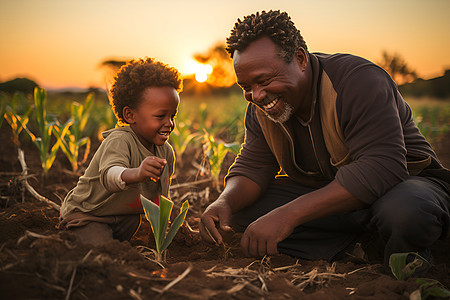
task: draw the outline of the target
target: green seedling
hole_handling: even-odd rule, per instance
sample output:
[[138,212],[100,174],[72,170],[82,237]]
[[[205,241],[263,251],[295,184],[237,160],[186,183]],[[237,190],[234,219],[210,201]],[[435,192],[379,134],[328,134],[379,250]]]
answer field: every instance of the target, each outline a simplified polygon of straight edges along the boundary
[[179,122],[172,132],[170,136],[170,142],[175,152],[176,156],[180,163],[182,162],[181,157],[184,152],[189,144],[196,139],[201,136],[198,132],[191,133],[191,130],[188,122]]
[[[94,96],[92,93],[87,96],[84,106],[76,102],[73,102],[71,108],[71,118],[63,125],[57,125],[53,127],[53,132],[58,139],[62,150],[70,162],[74,172],[77,172],[80,165],[86,161],[90,150],[90,146],[91,142],[89,137],[85,135],[85,131],[86,125],[89,119]],[[79,160],[79,149],[84,146],[85,146],[84,156],[80,162]],[[67,127],[70,130],[64,131]]]
[[210,167],[210,172],[213,179],[214,184],[217,190],[220,191],[219,177],[222,167],[224,159],[226,155],[229,151],[237,155],[240,149],[240,145],[237,143],[225,143],[215,140],[213,136],[204,129],[204,142],[203,149],[205,154],[208,158],[208,160]]
[[17,93],[13,95],[10,104],[5,106],[3,114],[5,119],[9,124],[12,130],[13,138],[13,143],[17,146],[21,145],[20,144],[19,136],[23,129],[28,124],[29,120],[29,116],[33,109],[33,107],[27,103],[27,99],[22,93]]
[[421,286],[419,286],[420,298],[421,300],[425,300],[429,298],[430,297],[432,297],[432,299],[446,299],[450,297],[450,291],[442,286],[442,284],[438,281],[430,279],[429,279],[420,278],[415,281]]
[[174,220],[169,228],[170,217],[173,206],[173,202],[167,198],[161,195],[159,198],[159,206],[142,195],[141,196],[141,200],[147,220],[150,222],[156,245],[156,253],[157,251],[156,260],[159,262],[163,261],[163,254],[172,241],[176,233],[183,223],[185,219],[189,206],[189,204],[187,200],[183,203],[178,216]]
[[[417,270],[419,268],[423,266],[423,264],[430,264],[426,260],[417,253],[411,252],[406,253],[395,253],[390,256],[389,265],[392,272],[395,277],[399,280],[405,280],[412,276]],[[407,255],[414,255],[414,260],[408,263],[407,262]]]
[[[36,87],[34,91],[34,101],[35,107],[34,124],[40,136],[34,135],[28,128],[24,126],[26,131],[35,145],[39,149],[41,163],[43,170],[43,177],[45,178],[56,157],[57,151],[60,146],[60,139],[58,139],[51,147],[51,139],[53,128],[59,123],[55,120],[48,120],[46,108],[47,94],[44,88]],[[64,139],[64,134],[61,134],[60,138]],[[67,132],[64,129],[62,133]]]

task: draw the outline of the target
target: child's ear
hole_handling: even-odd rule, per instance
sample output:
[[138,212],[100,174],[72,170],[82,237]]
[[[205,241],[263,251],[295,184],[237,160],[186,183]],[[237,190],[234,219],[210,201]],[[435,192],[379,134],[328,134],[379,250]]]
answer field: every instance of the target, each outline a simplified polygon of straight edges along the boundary
[[125,121],[129,124],[134,124],[135,122],[135,115],[133,109],[132,110],[129,106],[125,106],[123,109],[123,117]]

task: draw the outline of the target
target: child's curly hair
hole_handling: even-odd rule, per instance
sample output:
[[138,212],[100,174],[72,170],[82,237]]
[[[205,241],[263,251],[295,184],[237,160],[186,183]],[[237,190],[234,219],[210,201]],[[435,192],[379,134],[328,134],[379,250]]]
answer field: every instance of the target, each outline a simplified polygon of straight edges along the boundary
[[235,50],[242,51],[252,42],[264,36],[269,37],[280,49],[280,55],[287,63],[291,62],[298,48],[301,47],[306,51],[308,51],[305,41],[287,13],[278,10],[274,11],[270,10],[269,12],[262,11],[261,13],[252,14],[247,16],[242,20],[238,19],[227,40],[227,47],[226,49],[232,58]]
[[111,96],[111,104],[116,116],[120,123],[128,123],[124,120],[123,113],[123,107],[128,106],[131,108],[136,108],[140,101],[143,93],[146,88],[154,86],[158,87],[167,86],[172,87],[178,91],[176,92],[181,92],[182,88],[182,81],[180,73],[174,68],[164,64],[151,58],[144,58],[146,59],[131,60],[121,67],[114,79],[114,83],[110,90]]

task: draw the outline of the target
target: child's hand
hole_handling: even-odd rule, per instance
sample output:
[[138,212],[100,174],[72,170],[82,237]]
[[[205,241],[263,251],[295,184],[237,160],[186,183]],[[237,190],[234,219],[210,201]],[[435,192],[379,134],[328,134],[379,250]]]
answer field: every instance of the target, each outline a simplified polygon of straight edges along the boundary
[[160,178],[162,172],[164,167],[167,163],[168,162],[164,159],[159,158],[154,156],[149,156],[144,159],[138,169],[139,171],[139,181],[141,182],[146,180],[149,179],[155,182]]
[[159,157],[149,156],[144,159],[138,168],[125,169],[121,176],[123,181],[129,184],[146,181],[147,180],[151,180],[155,181],[159,180],[163,170],[167,162],[165,159],[157,158]]

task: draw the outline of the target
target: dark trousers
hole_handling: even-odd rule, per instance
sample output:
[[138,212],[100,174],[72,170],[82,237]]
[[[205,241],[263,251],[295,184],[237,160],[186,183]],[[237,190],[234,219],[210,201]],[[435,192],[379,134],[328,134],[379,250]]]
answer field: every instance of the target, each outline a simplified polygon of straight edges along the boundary
[[[450,224],[449,205],[450,200],[448,191],[444,187],[433,180],[422,177],[413,176],[393,188],[367,208],[343,214],[335,215],[308,222],[296,227],[294,231],[289,237],[278,244],[278,252],[305,259],[323,259],[331,261],[336,258],[337,254],[344,250],[364,234],[377,232],[385,242],[384,261],[387,265],[391,253],[410,252],[421,252],[431,246],[436,240],[448,237]],[[314,190],[313,188],[301,186],[286,177],[281,177],[274,180],[258,201],[250,206],[232,215],[232,225],[235,231],[243,232],[248,225],[260,217],[276,208],[289,202],[296,198]]]
[[114,217],[114,222],[108,223],[97,222],[93,221],[79,227],[72,227],[68,229],[78,237],[82,243],[97,246],[103,245],[115,239],[122,241],[130,240],[140,227],[142,217],[139,215],[128,215],[124,216],[118,216]]

